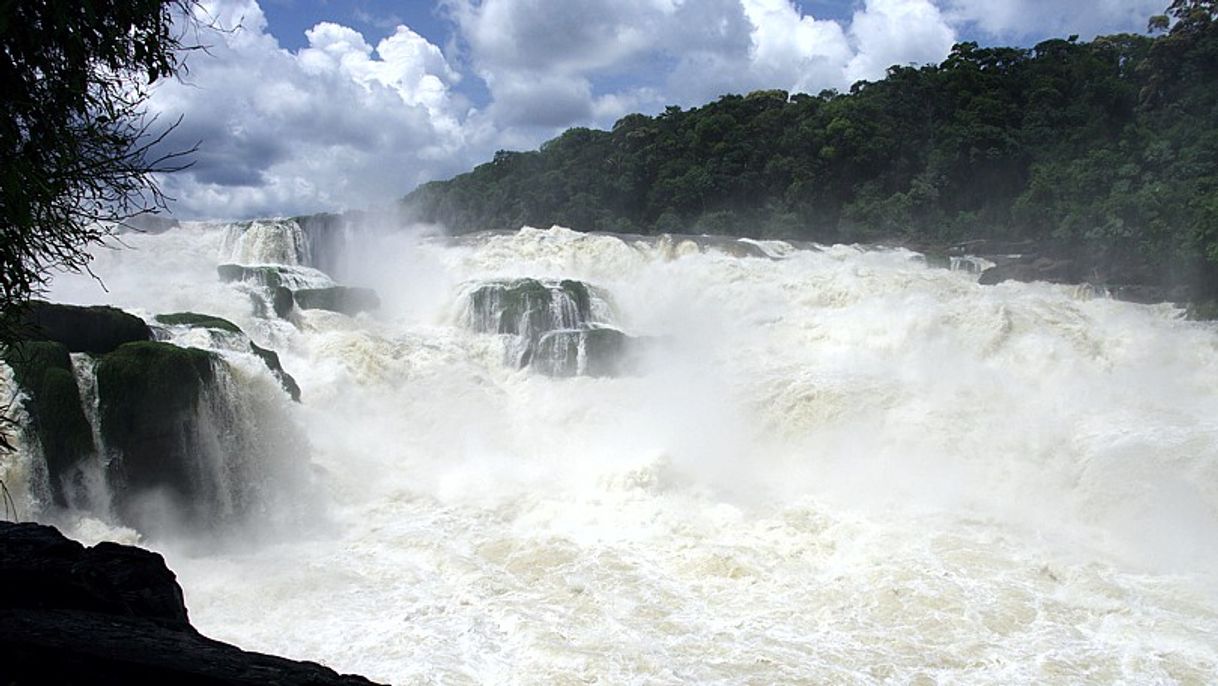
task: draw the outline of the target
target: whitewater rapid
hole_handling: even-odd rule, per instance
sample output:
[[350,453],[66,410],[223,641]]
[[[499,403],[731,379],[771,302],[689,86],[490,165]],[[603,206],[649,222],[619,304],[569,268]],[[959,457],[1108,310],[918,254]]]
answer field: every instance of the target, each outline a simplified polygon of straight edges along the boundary
[[[109,292],[87,277],[57,277],[50,297],[60,302],[113,304],[143,316],[186,310],[227,317],[275,351],[303,389],[300,406],[275,395],[295,437],[285,458],[308,464],[314,486],[269,478],[264,490],[297,507],[273,526],[234,529],[225,541],[145,537],[87,514],[66,523],[69,535],[140,542],[163,552],[182,583],[193,624],[206,634],[254,650],[310,660],[391,683],[1210,683],[1218,671],[1218,329],[1183,320],[1177,308],[1120,303],[1075,287],[1010,283],[983,288],[974,273],[930,268],[909,250],[758,244],[770,257],[738,256],[678,239],[644,243],[553,228],[450,241],[411,231],[371,233],[350,248],[339,282],[376,288],[384,305],[374,316],[305,311],[299,325],[254,317],[248,294],[215,278],[219,262],[291,262],[305,250],[268,229],[238,244],[224,225],[198,223],[157,235],[126,235],[125,246],[98,250],[94,268]],[[609,296],[616,327],[654,342],[637,374],[620,378],[551,378],[504,363],[504,338],[462,327],[468,284],[521,277],[582,280]],[[271,395],[276,388],[265,372],[248,372]]]

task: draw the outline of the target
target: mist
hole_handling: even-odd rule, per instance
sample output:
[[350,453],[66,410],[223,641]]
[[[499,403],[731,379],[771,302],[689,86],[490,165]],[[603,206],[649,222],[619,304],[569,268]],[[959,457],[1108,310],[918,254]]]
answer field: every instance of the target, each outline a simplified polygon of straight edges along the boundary
[[[1184,321],[1178,308],[1121,303],[1075,287],[1016,283],[980,287],[974,270],[933,268],[911,250],[575,233],[559,227],[449,239],[431,228],[375,218],[344,224],[342,241],[313,242],[299,222],[189,223],[158,235],[127,234],[121,246],[97,249],[93,269],[107,287],[82,274],[57,277],[49,298],[77,304],[108,303],[142,316],[187,310],[229,318],[256,344],[274,349],[302,390],[294,404],[239,340],[171,327],[162,333],[173,343],[215,350],[234,371],[230,393],[240,413],[212,416],[217,443],[208,463],[238,477],[216,482],[257,503],[205,527],[153,514],[161,526],[135,530],[88,506],[54,514],[70,535],[87,540],[118,538],[160,549],[179,576],[195,626],[220,639],[397,683],[426,679],[535,682],[580,678],[685,682],[791,681],[811,673],[849,681],[924,674],[967,663],[976,682],[1005,683],[1043,678],[1040,655],[1118,680],[1199,679],[1215,661],[1214,537],[1218,535],[1217,350],[1212,326]],[[629,372],[620,376],[555,378],[509,363],[512,336],[469,329],[470,292],[477,284],[519,278],[581,281],[606,299],[598,316],[641,343]],[[297,308],[287,319],[259,316],[248,284],[219,282],[217,264],[289,263],[295,276],[376,289],[381,309],[355,316]],[[22,492],[27,506],[38,507],[36,483]],[[149,511],[181,512],[180,505],[149,502]],[[1146,663],[1147,649],[1169,657]]]

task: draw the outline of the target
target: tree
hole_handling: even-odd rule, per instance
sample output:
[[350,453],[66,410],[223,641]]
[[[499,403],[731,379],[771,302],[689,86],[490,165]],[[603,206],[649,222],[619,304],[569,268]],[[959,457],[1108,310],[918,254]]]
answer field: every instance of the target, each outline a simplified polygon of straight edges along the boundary
[[156,133],[157,123],[144,109],[150,83],[177,74],[183,67],[183,33],[191,25],[192,0],[22,0],[0,3],[0,81],[4,94],[0,107],[0,345],[14,341],[17,316],[23,304],[45,287],[53,269],[86,270],[90,258],[87,248],[107,236],[114,225],[165,206],[154,174],[176,168],[182,154],[155,154],[170,125]]
[[[154,174],[179,168],[178,161],[188,152],[161,154],[155,152],[172,125],[161,127],[143,109],[152,83],[179,73],[184,67],[184,33],[196,25],[192,18],[193,0],[0,0],[0,167],[0,348],[10,346],[20,335],[21,312],[30,298],[45,288],[53,269],[83,270],[91,260],[87,248],[105,238],[118,223],[165,206]],[[12,427],[0,425],[0,451],[9,448],[5,432]]]

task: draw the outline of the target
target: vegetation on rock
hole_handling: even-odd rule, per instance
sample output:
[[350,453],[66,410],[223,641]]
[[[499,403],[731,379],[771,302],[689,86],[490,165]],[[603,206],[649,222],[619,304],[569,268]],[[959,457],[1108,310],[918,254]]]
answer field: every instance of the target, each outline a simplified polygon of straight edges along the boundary
[[22,326],[17,330],[23,340],[48,340],[61,343],[71,352],[108,353],[124,343],[151,340],[151,331],[142,319],[116,308],[107,306],[91,306],[87,307],[37,301],[31,301],[25,310]]
[[1161,36],[1112,35],[1081,43],[1074,38],[1047,40],[1028,50],[958,43],[942,64],[919,67],[893,66],[882,81],[856,83],[848,93],[793,94],[774,90],[727,96],[698,109],[670,107],[657,116],[627,115],[607,131],[573,128],[531,152],[498,152],[492,161],[454,179],[422,185],[403,201],[420,219],[443,223],[456,232],[559,224],[577,229],[641,233],[700,232],[847,242],[890,240],[942,245],[968,237],[1058,240],[1084,253],[1100,248],[1113,257],[1134,256],[1175,281],[1201,281],[1208,290],[1218,287],[1218,10],[1207,0],[1178,0],[1153,25]]
[[52,497],[57,505],[67,505],[64,480],[69,478],[73,468],[94,452],[92,430],[82,408],[82,404],[68,349],[62,344],[51,341],[27,341],[8,347],[3,359],[13,370],[16,382],[26,395],[24,406],[31,419],[32,428],[38,437],[46,465]]
[[214,354],[199,349],[184,348],[161,342],[127,343],[99,359],[97,371],[101,432],[107,448],[119,451],[123,459],[111,461],[107,473],[121,514],[128,522],[133,518],[126,509],[135,494],[156,489],[169,489],[185,503],[193,502],[197,486],[193,450],[198,441],[198,432],[207,430],[196,423],[196,413],[203,391],[213,380]]
[[26,0],[0,3],[0,83],[4,83],[4,96],[0,101],[0,343],[15,341],[11,326],[23,305],[45,286],[52,269],[82,270],[91,260],[87,247],[108,235],[114,223],[163,207],[155,173],[177,168],[176,154],[163,155],[156,147],[166,131],[155,133],[156,117],[147,117],[144,106],[151,83],[178,73],[184,56],[182,34],[191,25],[192,0]]
[[237,325],[223,318],[191,312],[181,312],[179,313],[162,314],[156,315],[155,320],[159,323],[171,326],[184,326],[214,329],[239,334],[244,333]]

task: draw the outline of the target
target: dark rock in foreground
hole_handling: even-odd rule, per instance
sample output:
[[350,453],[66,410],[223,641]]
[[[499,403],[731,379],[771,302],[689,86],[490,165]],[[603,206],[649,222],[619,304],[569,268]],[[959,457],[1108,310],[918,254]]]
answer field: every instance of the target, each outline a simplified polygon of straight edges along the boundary
[[360,685],[373,683],[359,676],[341,675],[321,665],[250,652],[202,636],[190,625],[180,586],[160,555],[134,547],[105,542],[89,548],[67,538],[51,527],[30,523],[0,522],[0,656],[0,683],[16,685],[35,684],[164,683],[197,685],[266,684]]

